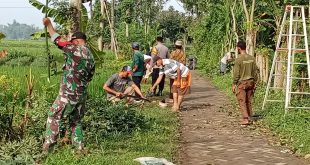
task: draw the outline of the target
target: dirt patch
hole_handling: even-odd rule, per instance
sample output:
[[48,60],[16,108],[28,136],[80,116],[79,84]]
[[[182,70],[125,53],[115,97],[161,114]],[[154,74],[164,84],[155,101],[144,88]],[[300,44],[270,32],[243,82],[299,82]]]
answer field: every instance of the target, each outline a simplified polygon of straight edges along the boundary
[[[302,159],[288,153],[282,152],[282,148],[276,147],[271,145],[268,137],[260,132],[260,129],[254,126],[250,126],[245,128],[239,125],[239,119],[233,113],[234,109],[229,100],[225,95],[217,90],[206,80],[194,72],[193,75],[193,81],[192,94],[186,97],[183,108],[183,111],[180,115],[181,128],[180,131],[180,136],[179,164],[184,165],[301,165],[308,164]],[[226,86],[230,87],[230,83]]]

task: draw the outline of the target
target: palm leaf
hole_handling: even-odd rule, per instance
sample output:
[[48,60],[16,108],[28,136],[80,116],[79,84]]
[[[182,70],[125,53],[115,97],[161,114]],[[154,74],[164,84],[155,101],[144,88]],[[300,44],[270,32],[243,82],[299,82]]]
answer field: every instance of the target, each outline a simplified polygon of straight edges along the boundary
[[62,25],[69,20],[67,20],[67,19],[58,13],[61,13],[57,10],[49,7],[44,6],[46,5],[42,3],[37,0],[29,0],[29,3],[34,7],[41,11],[42,13],[46,13],[47,11],[47,16],[50,17],[54,18],[54,22],[59,23],[57,24]]

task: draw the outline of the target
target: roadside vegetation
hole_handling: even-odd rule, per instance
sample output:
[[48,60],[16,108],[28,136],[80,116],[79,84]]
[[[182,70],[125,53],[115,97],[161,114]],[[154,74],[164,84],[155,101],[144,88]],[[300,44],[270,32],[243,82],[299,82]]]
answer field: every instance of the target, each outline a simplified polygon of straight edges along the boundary
[[[286,5],[304,5],[309,9],[309,1],[301,0],[267,0],[257,1],[253,0],[245,1],[217,1],[205,3],[201,0],[195,2],[184,0],[187,11],[191,11],[196,17],[189,28],[189,34],[193,39],[193,44],[187,54],[195,54],[198,58],[198,64],[202,74],[210,78],[214,84],[231,98],[233,103],[237,103],[235,97],[232,92],[232,77],[230,72],[223,76],[219,75],[219,63],[224,54],[234,49],[238,40],[242,40],[246,41],[249,55],[255,55],[260,72],[260,84],[255,94],[255,112],[263,117],[259,122],[264,127],[269,129],[271,134],[278,138],[278,145],[286,145],[291,148],[292,152],[302,155],[310,154],[309,121],[310,112],[306,110],[290,110],[286,116],[284,114],[284,103],[269,103],[265,110],[261,110],[265,90],[274,53],[276,41],[278,36],[282,18],[284,11]],[[310,91],[307,82],[303,81],[296,81],[293,86],[294,90],[305,91]],[[309,105],[310,97],[308,96],[293,98],[296,100],[293,104],[302,106]],[[306,67],[297,67],[294,73],[296,77],[308,76],[302,73],[306,71]],[[285,86],[285,77],[278,76],[276,78],[276,87],[281,87]],[[275,74],[279,74],[286,71],[286,66],[276,65]],[[280,92],[273,95],[274,99],[283,99],[283,93]],[[281,58],[285,60],[287,58],[287,54],[281,54]],[[304,61],[305,57],[297,60]],[[239,114],[238,109],[235,113]],[[302,38],[299,43],[302,43]],[[304,86],[300,84],[307,84]]]
[[[133,107],[129,108],[123,105],[112,105],[105,101],[105,95],[102,88],[102,84],[106,81],[109,76],[117,72],[121,66],[127,64],[127,61],[114,61],[113,54],[109,52],[105,53],[107,59],[104,63],[98,64],[95,76],[89,87],[89,98],[87,104],[87,112],[83,120],[87,152],[85,156],[78,156],[74,154],[70,145],[59,145],[57,150],[48,156],[42,155],[41,149],[47,116],[47,112],[58,92],[61,73],[61,65],[62,53],[53,46],[52,50],[54,56],[57,60],[57,66],[58,72],[52,76],[50,82],[47,81],[46,59],[43,44],[39,41],[4,41],[0,48],[9,50],[9,57],[2,59],[0,66],[1,73],[0,81],[0,164],[33,164],[37,163],[50,164],[116,164],[138,164],[132,160],[139,157],[147,156],[162,157],[174,161],[177,144],[177,131],[178,121],[175,114],[166,109],[162,109],[158,108],[152,104],[147,104],[142,107]],[[33,49],[27,50],[28,47]]]

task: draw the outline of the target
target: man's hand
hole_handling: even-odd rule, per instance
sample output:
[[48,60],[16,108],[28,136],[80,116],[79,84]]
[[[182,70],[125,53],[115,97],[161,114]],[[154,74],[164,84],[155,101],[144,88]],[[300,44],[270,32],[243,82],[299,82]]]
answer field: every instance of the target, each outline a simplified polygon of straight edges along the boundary
[[154,92],[155,87],[154,89],[153,85],[150,89],[150,92]]
[[119,92],[117,92],[116,95],[116,97],[122,98],[124,95],[123,93]]
[[52,23],[51,22],[49,18],[43,18],[43,25],[48,26]]
[[232,92],[235,93],[236,91],[236,87],[237,87],[234,83],[232,87]]

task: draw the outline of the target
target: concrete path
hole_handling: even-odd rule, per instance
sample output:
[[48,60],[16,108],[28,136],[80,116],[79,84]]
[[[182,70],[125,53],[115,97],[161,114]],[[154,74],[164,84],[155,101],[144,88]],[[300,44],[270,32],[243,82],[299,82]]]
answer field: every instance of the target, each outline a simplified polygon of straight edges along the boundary
[[216,89],[205,79],[194,72],[193,75],[193,81],[192,94],[185,99],[184,106],[184,111],[180,114],[181,128],[181,137],[179,159],[181,165],[303,165],[308,164],[303,160],[298,158],[293,155],[286,153],[282,153],[283,149],[276,147],[270,145],[267,137],[263,135],[253,126],[244,128],[239,125],[239,118],[233,115],[234,110],[231,105],[230,100],[222,93]]

